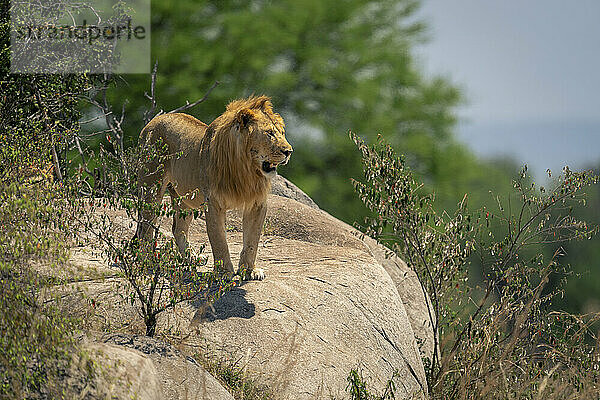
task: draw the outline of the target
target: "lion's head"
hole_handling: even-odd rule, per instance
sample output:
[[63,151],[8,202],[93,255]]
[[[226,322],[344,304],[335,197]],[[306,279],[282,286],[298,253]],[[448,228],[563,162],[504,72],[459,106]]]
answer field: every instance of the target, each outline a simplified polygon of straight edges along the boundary
[[273,111],[270,98],[266,96],[253,96],[246,99],[236,100],[228,104],[225,112],[212,123],[211,127],[214,131],[211,143],[211,157],[215,163],[210,163],[217,169],[210,185],[218,192],[227,193],[229,198],[234,198],[236,203],[245,202],[253,198],[266,196],[270,188],[270,178],[276,174],[277,167],[288,162],[292,151],[292,147],[285,138],[285,125],[281,116]]
[[264,95],[247,99],[233,101],[227,107],[227,111],[235,112],[235,122],[233,127],[240,135],[242,140],[246,140],[246,147],[254,164],[255,169],[268,177],[273,177],[278,165],[287,163],[292,152],[292,147],[287,141],[285,135],[285,125],[281,116],[273,112],[270,99]]

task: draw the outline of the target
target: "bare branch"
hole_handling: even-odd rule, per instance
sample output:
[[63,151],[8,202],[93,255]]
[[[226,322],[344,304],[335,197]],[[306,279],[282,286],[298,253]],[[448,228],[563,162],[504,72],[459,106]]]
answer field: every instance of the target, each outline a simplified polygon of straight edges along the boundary
[[217,87],[220,83],[219,81],[215,81],[202,98],[198,100],[193,103],[189,103],[186,99],[186,105],[180,107],[170,111],[167,113],[174,113],[186,110],[195,106],[205,101],[212,91],[213,89]]
[[158,65],[158,61],[156,61],[154,65],[153,70],[151,76],[151,92],[149,96],[147,92],[144,93],[144,96],[150,100],[151,104],[150,109],[146,110],[143,117],[145,126],[153,117],[156,107],[156,102],[155,89],[157,69]]
[[53,143],[52,146],[52,157],[54,165],[54,170],[57,178],[59,182],[62,182],[63,180],[62,174],[60,170],[60,165],[55,145]]

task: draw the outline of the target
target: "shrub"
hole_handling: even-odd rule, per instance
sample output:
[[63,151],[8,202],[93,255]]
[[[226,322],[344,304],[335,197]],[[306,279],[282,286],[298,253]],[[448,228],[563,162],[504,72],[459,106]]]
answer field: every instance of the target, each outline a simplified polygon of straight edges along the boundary
[[[397,157],[390,146],[381,141],[369,147],[357,136],[350,134],[363,156],[365,183],[354,181],[355,189],[363,201],[376,216],[368,220],[363,232],[376,238],[408,263],[417,273],[423,292],[430,298],[429,317],[434,329],[435,349],[432,359],[424,360],[430,397],[442,399],[515,398],[597,398],[600,393],[598,385],[600,360],[597,338],[590,328],[599,315],[575,315],[551,310],[551,300],[560,292],[547,290],[548,281],[554,277],[565,278],[569,268],[560,264],[563,253],[560,244],[569,240],[589,239],[598,229],[572,217],[572,208],[585,205],[584,189],[600,180],[591,172],[574,172],[566,168],[550,190],[529,183],[525,168],[514,182],[514,192],[505,197],[496,196],[496,206],[470,214],[467,209],[468,195],[462,200],[453,214],[437,215],[432,206],[435,196],[423,193],[422,184],[416,181],[402,157]],[[475,258],[482,267],[482,281],[474,284],[469,281],[469,266]],[[556,244],[556,251],[547,258],[537,246],[541,244]]]
[[[203,210],[182,210],[178,199],[169,203],[155,202],[147,199],[155,199],[159,190],[158,185],[143,185],[137,177],[158,172],[149,168],[161,169],[163,164],[181,155],[169,153],[166,144],[161,142],[129,147],[125,146],[122,125],[125,114],[117,115],[108,101],[106,91],[115,80],[109,79],[101,83],[99,90],[92,90],[87,95],[87,101],[96,106],[105,117],[108,128],[88,136],[105,136],[112,145],[112,152],[101,146],[96,153],[88,149],[78,148],[80,161],[77,181],[88,182],[90,197],[85,201],[87,212],[79,220],[82,228],[100,243],[113,267],[117,268],[124,280],[125,300],[136,306],[146,326],[146,335],[155,336],[158,315],[183,302],[194,300],[204,305],[211,304],[233,287],[236,283],[205,268],[207,258],[201,255],[204,245],[197,252],[189,251],[184,256],[178,252],[173,239],[161,232],[160,223],[163,218],[171,217],[176,213],[190,215],[197,219]],[[122,210],[137,226],[141,223],[151,228],[152,238],[139,239],[133,237],[131,230],[123,226],[119,214]],[[156,102],[151,96],[151,107],[146,114],[146,120],[152,119]],[[152,77],[151,93],[154,97],[155,67]],[[96,173],[92,175],[88,164],[95,164]],[[195,105],[202,101],[197,101],[182,108]]]
[[67,368],[70,362],[70,355],[74,349],[71,333],[77,325],[75,320],[63,314],[56,306],[56,297],[43,291],[51,282],[38,274],[30,265],[34,262],[61,264],[65,255],[64,240],[56,227],[61,210],[53,205],[55,198],[46,190],[41,190],[39,184],[34,187],[21,186],[13,182],[1,181],[0,186],[0,265],[0,307],[0,398],[30,398],[44,394],[53,398],[62,398],[65,388],[58,370]]
[[[71,236],[70,224],[73,209],[67,200],[70,196],[67,183],[62,180],[63,168],[58,164],[70,134],[77,124],[77,95],[86,81],[85,77],[44,77],[8,74],[9,57],[8,48],[3,47],[0,52],[0,170],[0,398],[69,398],[62,374],[68,368],[75,348],[71,334],[77,325],[77,321],[61,312],[57,306],[58,298],[52,293],[51,286],[60,283],[41,275],[32,266],[36,263],[61,268],[66,258],[68,241]],[[8,24],[0,19],[0,43],[8,42]],[[0,5],[0,17],[7,11]]]

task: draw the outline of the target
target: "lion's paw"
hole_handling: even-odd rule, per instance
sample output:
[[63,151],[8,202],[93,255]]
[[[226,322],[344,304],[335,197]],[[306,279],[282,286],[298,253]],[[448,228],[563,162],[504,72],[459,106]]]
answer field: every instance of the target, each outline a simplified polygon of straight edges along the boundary
[[264,269],[259,268],[255,268],[257,269],[254,269],[249,273],[246,274],[247,279],[250,280],[263,280],[265,277],[265,273]]
[[239,267],[238,271],[238,275],[243,278],[243,280],[247,281],[252,280],[263,280],[265,277],[265,272],[263,269],[259,268],[248,269],[243,264]]

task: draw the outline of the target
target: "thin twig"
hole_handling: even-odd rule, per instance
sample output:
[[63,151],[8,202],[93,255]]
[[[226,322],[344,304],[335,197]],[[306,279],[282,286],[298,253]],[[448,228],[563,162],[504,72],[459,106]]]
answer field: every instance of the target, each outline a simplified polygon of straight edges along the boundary
[[193,103],[189,103],[186,99],[186,105],[180,107],[170,111],[167,113],[174,113],[186,110],[195,106],[205,101],[214,88],[216,88],[220,83],[219,81],[215,81],[202,98],[198,100]]
[[145,91],[144,96],[150,100],[151,104],[150,108],[144,112],[143,118],[144,120],[144,126],[154,117],[154,113],[156,108],[156,103],[155,88],[157,71],[158,63],[158,59],[154,65],[153,70],[151,76],[151,94],[149,95]]

